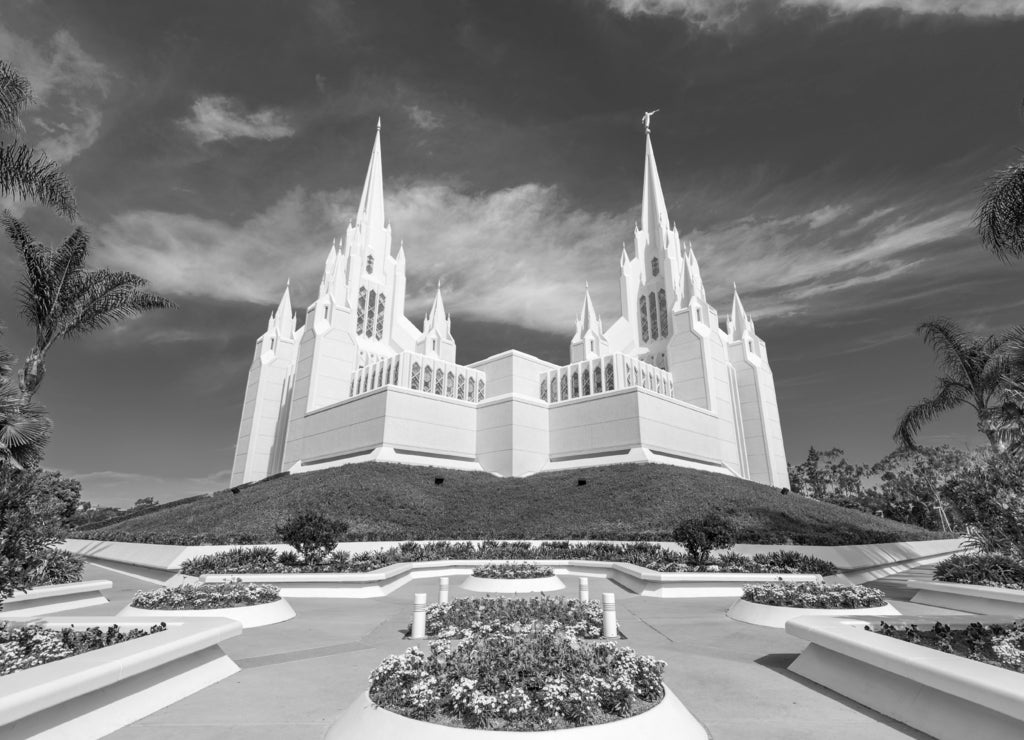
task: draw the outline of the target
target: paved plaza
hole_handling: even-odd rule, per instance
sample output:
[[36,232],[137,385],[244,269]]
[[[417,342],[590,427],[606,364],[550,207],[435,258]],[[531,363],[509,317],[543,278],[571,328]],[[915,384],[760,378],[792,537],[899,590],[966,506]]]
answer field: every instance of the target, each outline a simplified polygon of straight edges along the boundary
[[[385,655],[401,652],[412,643],[402,637],[411,620],[413,593],[426,590],[429,600],[436,600],[436,581],[420,581],[381,599],[291,599],[297,617],[289,622],[249,630],[221,645],[242,671],[109,736],[117,740],[149,740],[312,739],[321,738],[334,719],[366,688],[368,675]],[[628,646],[667,661],[666,683],[717,740],[827,739],[845,740],[928,737],[790,673],[787,668],[806,644],[781,630],[736,623],[724,615],[733,598],[661,599],[636,596],[602,579],[589,579],[592,599],[607,590],[616,594],[619,624]],[[150,589],[155,585],[88,565],[85,578],[108,578],[114,582],[109,605],[81,610],[78,614],[100,615],[116,613],[138,589]],[[956,613],[908,603],[894,578],[881,583],[903,614]],[[453,578],[451,597],[474,596],[458,588],[459,579]],[[575,579],[567,578],[566,596],[575,594]]]

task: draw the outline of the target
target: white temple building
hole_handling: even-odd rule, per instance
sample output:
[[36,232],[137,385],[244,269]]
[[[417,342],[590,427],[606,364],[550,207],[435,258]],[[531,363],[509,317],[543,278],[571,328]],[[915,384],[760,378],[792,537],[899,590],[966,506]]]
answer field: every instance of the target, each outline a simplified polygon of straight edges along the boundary
[[247,384],[230,485],[234,486],[282,472],[297,472],[372,460],[486,471],[503,476],[524,476],[543,471],[630,462],[657,462],[714,471],[780,487],[789,485],[776,393],[765,347],[736,292],[724,330],[715,307],[709,305],[694,251],[669,221],[647,124],[641,217],[633,235],[633,256],[624,247],[620,259],[620,317],[606,326],[586,289],[569,348],[570,363],[560,366],[512,349],[468,365],[460,365],[440,285],[421,329],[405,317],[406,255],[403,245],[394,250],[391,227],[385,217],[379,122],[356,219],[328,252],[317,299],[306,309],[302,327],[297,327],[288,286],[257,342]]

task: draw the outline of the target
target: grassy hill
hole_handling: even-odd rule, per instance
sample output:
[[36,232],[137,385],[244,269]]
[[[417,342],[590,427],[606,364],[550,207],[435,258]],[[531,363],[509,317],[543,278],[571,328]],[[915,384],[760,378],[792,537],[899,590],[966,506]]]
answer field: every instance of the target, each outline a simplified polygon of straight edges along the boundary
[[791,494],[781,495],[778,489],[727,476],[660,464],[622,464],[582,470],[545,473],[526,478],[499,478],[483,473],[379,463],[363,463],[268,480],[163,507],[76,534],[85,538],[183,544],[276,542],[276,527],[293,513],[311,508],[350,522],[349,540],[383,540],[482,538],[606,539],[666,539],[681,519],[715,509],[731,517],[741,529],[740,542],[782,544],[853,544],[931,538],[938,534]]

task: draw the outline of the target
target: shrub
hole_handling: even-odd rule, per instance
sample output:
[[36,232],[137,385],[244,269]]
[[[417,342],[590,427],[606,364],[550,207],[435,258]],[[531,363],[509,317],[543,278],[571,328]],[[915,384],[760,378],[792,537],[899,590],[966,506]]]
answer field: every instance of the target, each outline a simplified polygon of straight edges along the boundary
[[957,553],[941,562],[935,569],[934,579],[939,581],[1018,589],[1024,589],[1024,563],[1012,557],[995,553]]
[[152,626],[147,632],[137,628],[124,633],[116,624],[102,631],[98,626],[76,631],[73,626],[57,630],[33,625],[13,626],[0,621],[0,676],[36,666],[165,630],[167,626],[163,623]]
[[685,548],[692,561],[699,567],[707,566],[712,550],[732,548],[736,543],[737,530],[732,521],[714,511],[699,517],[685,520],[677,526],[672,535],[674,541]]
[[742,598],[753,603],[774,606],[815,609],[846,609],[880,607],[886,604],[885,596],[880,590],[869,587],[838,584],[806,583],[786,583],[781,582],[770,584],[753,584],[744,586]]
[[553,576],[554,572],[552,568],[524,562],[508,562],[506,563],[493,563],[475,568],[472,573],[473,576],[481,578],[504,579],[520,579],[543,578]]
[[198,576],[208,573],[235,574],[292,572],[297,569],[288,567],[279,562],[278,552],[274,548],[267,546],[255,546],[253,547],[236,547],[226,551],[192,558],[183,562],[181,569],[183,575]]
[[951,502],[957,517],[967,525],[969,538],[976,547],[984,552],[1001,553],[1024,561],[1024,496],[1020,495],[1024,487],[1024,458],[994,455],[979,463],[970,466],[948,480],[942,488],[942,497]]
[[310,563],[320,562],[333,550],[349,528],[347,523],[323,515],[317,512],[305,512],[293,516],[276,530],[283,541],[297,550],[305,562]]
[[136,592],[129,606],[144,609],[180,610],[204,610],[257,605],[277,601],[280,597],[278,588],[270,585],[244,583],[239,580],[223,583],[184,584],[177,586]]
[[824,576],[832,576],[838,573],[837,567],[831,562],[814,556],[806,555],[793,551],[782,550],[766,553],[761,553],[753,556],[752,562],[762,567],[757,572],[805,574],[818,574]]
[[30,575],[30,586],[40,586],[76,583],[81,581],[85,562],[83,558],[68,551],[58,548],[53,548],[49,552],[44,563]]
[[637,655],[632,649],[610,642],[585,643],[556,629],[538,629],[516,635],[500,634],[468,639],[456,644],[441,639],[431,642],[429,655],[412,646],[401,655],[388,656],[370,675],[370,697],[378,705],[412,718],[500,730],[548,730],[596,724],[640,713],[662,699],[665,662]]
[[566,633],[585,638],[601,637],[603,621],[602,605],[598,602],[535,597],[528,600],[503,598],[483,599],[457,599],[445,604],[431,604],[426,611],[426,631],[429,636],[445,638],[470,638],[482,635],[502,633],[514,634],[530,630],[538,626],[555,626]]
[[1024,620],[1006,624],[992,624],[972,623],[963,628],[956,629],[937,621],[931,629],[923,630],[913,623],[900,628],[882,621],[877,627],[865,626],[866,630],[890,637],[1018,672],[1024,672]]

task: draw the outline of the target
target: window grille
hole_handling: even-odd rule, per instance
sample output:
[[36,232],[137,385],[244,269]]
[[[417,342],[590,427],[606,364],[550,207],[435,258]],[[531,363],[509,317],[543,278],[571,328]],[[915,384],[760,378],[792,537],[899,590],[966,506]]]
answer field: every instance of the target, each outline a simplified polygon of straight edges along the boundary
[[648,341],[650,337],[649,331],[646,296],[641,296],[639,302],[641,329],[641,333],[643,341]]
[[614,382],[614,367],[612,362],[608,362],[605,369],[605,374],[606,390],[610,391],[615,389]]
[[652,291],[649,296],[649,306],[650,316],[651,332],[653,339],[659,339],[659,331],[658,312],[656,306],[655,293]]
[[378,297],[377,306],[377,314],[375,334],[376,339],[380,340],[382,337],[384,327],[385,311],[385,296],[382,292]]
[[579,397],[580,393],[580,382],[579,375],[578,371],[574,371],[572,375],[572,397],[574,398]]
[[435,387],[434,389],[435,395],[439,395],[439,396],[444,394],[444,375],[443,370],[439,368],[435,374]]
[[485,382],[482,378],[478,383],[477,394],[477,400],[480,401],[484,400],[485,396]]
[[476,386],[474,378],[470,377],[468,383],[468,400],[472,401],[476,400],[475,396]]
[[664,288],[661,288],[658,293],[658,298],[659,318],[661,333],[662,337],[668,337],[669,331],[666,292]]
[[582,375],[582,395],[587,396],[591,393],[590,373],[589,369],[584,369]]
[[599,365],[594,369],[593,381],[594,385],[594,390],[595,394],[602,393],[602,371]]
[[548,400],[548,382],[546,378],[542,378],[540,382],[540,396],[541,400],[546,401]]
[[423,381],[423,385],[422,390],[429,393],[431,391],[432,381],[432,371],[431,366],[427,365],[424,370]]
[[448,397],[454,397],[455,393],[455,377],[452,372],[448,372],[447,375],[446,391],[445,394]]
[[560,380],[560,389],[559,400],[565,400],[569,397],[568,394],[568,375],[562,374]]
[[419,390],[421,369],[419,363],[414,362],[412,366],[411,375],[411,388],[414,390]]
[[458,377],[457,386],[457,398],[460,400],[465,400],[466,386],[466,377],[461,373]]
[[366,325],[365,335],[372,338],[373,334],[376,300],[376,290],[370,290],[369,294]]
[[374,258],[372,255],[367,257],[366,271],[368,274],[372,274],[374,266]]
[[660,270],[659,261],[657,257],[653,257],[651,261],[652,275],[654,276],[658,276]]
[[359,290],[359,294],[357,307],[357,311],[356,334],[362,334],[365,320],[366,302],[367,295],[365,287],[361,287]]

